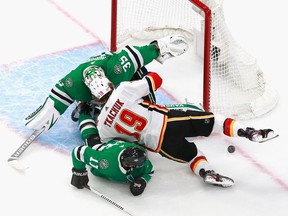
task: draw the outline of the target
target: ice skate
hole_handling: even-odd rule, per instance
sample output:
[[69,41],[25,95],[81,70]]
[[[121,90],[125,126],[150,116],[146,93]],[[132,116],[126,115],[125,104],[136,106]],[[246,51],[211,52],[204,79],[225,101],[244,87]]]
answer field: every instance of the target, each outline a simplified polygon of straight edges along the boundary
[[230,187],[234,185],[234,180],[228,177],[224,176],[221,175],[212,170],[205,171],[204,169],[201,169],[199,173],[200,173],[200,175],[203,179],[205,183],[211,184],[215,186],[223,187],[225,188]]
[[271,129],[264,129],[256,130],[253,128],[247,127],[246,130],[242,129],[239,129],[238,131],[238,135],[242,137],[244,137],[254,142],[264,142],[274,138],[278,137],[278,135],[275,135],[273,130]]

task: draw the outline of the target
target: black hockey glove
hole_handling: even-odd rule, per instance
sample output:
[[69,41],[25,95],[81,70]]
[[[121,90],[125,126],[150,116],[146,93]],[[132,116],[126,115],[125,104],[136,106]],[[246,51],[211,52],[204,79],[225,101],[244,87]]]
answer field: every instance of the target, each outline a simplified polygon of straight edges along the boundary
[[132,183],[130,185],[130,189],[131,193],[135,196],[137,196],[143,193],[144,190],[146,186],[146,182],[143,178],[139,178],[137,179]]
[[87,115],[91,115],[91,112],[93,112],[93,108],[94,109],[92,104],[88,102],[83,102],[81,108],[80,113],[83,113]]
[[87,185],[89,181],[88,177],[88,173],[86,169],[80,170],[78,170],[74,168],[72,168],[72,173],[73,173],[71,181],[71,184],[79,189],[83,189]]
[[93,135],[89,135],[85,140],[85,145],[87,145],[92,148],[93,147],[96,145],[99,145],[99,147],[97,147],[97,149],[99,148],[102,143],[101,144],[100,137],[98,134],[91,134]]

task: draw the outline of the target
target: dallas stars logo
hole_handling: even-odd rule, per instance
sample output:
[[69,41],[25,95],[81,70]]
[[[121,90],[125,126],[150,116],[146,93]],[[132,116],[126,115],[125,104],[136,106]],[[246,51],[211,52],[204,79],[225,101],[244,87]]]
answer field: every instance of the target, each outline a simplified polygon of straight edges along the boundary
[[102,159],[99,164],[101,169],[107,169],[109,167],[109,163],[106,159]]

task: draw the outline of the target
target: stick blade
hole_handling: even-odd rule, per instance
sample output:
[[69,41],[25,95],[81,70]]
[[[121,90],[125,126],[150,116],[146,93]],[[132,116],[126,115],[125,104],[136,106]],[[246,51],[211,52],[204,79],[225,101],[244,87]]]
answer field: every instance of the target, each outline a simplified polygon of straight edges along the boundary
[[23,171],[29,168],[30,167],[26,165],[19,162],[17,159],[9,158],[8,160],[8,164],[12,167],[17,170],[21,170]]

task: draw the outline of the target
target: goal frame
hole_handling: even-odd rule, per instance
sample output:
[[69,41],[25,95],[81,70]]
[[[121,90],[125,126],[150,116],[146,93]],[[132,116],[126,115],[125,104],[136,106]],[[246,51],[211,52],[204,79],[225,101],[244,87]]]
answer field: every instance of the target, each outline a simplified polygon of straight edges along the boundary
[[[210,51],[211,43],[210,39],[211,35],[211,10],[203,3],[199,0],[188,0],[201,10],[205,15],[205,22],[204,39],[204,43],[203,76],[203,107],[205,111],[210,111]],[[117,6],[118,0],[111,0],[111,31],[110,46],[110,50],[113,52],[117,50]]]
[[[258,65],[256,59],[243,49],[233,38],[229,31],[225,22],[222,5],[222,0],[215,0],[218,5],[209,7],[207,1],[201,0],[185,0],[187,5],[190,3],[193,10],[202,17],[201,28],[201,39],[197,41],[199,34],[198,29],[196,29],[196,45],[199,44],[196,51],[202,59],[202,74],[202,89],[199,89],[202,94],[200,100],[205,111],[220,113],[238,119],[249,119],[257,117],[266,113],[273,109],[276,105],[278,101],[277,91],[267,84],[264,74]],[[125,44],[122,39],[118,38],[121,34],[119,34],[118,29],[121,24],[118,20],[118,6],[121,0],[111,0],[111,16],[110,49],[113,53]],[[224,57],[229,54],[234,57],[228,61],[230,62],[225,63],[226,59],[220,59],[218,62],[218,55],[214,48],[219,46],[223,47],[224,51],[220,50]],[[219,80],[219,70],[223,70],[223,77],[228,78],[227,83],[223,78],[220,89],[216,86]],[[215,34],[215,25],[222,22],[223,30],[218,30]],[[226,94],[227,90],[232,85],[236,85],[232,93]],[[218,40],[214,38],[216,33],[218,38],[224,39],[224,42],[217,45]],[[234,101],[234,94],[240,94],[241,100]],[[132,32],[131,39],[138,38],[136,29],[135,36]],[[219,101],[217,95],[224,92],[224,94]],[[233,77],[228,73],[231,68],[233,69],[232,73]],[[159,29],[160,31],[165,30],[165,26]],[[184,32],[188,30],[180,27]],[[152,27],[148,31],[157,29]],[[123,37],[131,36],[123,34]],[[231,100],[231,106],[228,104]],[[189,20],[193,21],[190,16]],[[126,28],[129,29],[129,24]],[[191,33],[189,28],[188,33]],[[246,83],[247,79],[250,82]],[[222,67],[223,64],[226,68]],[[234,74],[234,68],[236,69]]]

